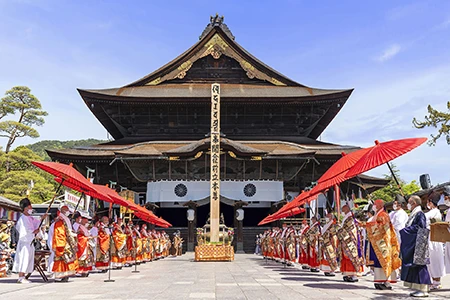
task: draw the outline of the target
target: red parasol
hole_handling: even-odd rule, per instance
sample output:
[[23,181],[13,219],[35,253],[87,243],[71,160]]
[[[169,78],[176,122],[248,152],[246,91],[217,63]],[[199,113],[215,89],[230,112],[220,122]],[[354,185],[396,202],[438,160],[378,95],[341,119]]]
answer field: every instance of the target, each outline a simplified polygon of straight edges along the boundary
[[306,210],[303,208],[297,207],[293,207],[295,208],[289,210],[285,212],[279,213],[277,212],[273,214],[268,216],[264,219],[258,224],[259,226],[262,225],[275,221],[279,219],[296,215],[304,212]]
[[372,148],[364,148],[359,150],[352,152],[348,154],[342,152],[342,157],[336,162],[318,179],[318,183],[326,181],[342,173],[347,171],[354,166],[357,161]]
[[144,221],[151,223],[160,227],[167,228],[171,226],[171,224],[164,220],[156,216],[152,213],[150,211],[150,214],[146,214],[139,211],[135,211],[135,216],[143,220]]
[[60,163],[55,162],[37,161],[32,161],[32,164],[56,177],[63,179],[65,183],[66,181],[73,186],[78,186],[78,187],[87,191],[91,189],[89,185],[90,182],[81,174],[74,168],[72,163],[68,165]]
[[88,180],[85,184],[90,188],[88,189],[84,188],[72,183],[69,181],[62,181],[62,179],[56,176],[55,181],[71,189],[85,194],[93,198],[95,198],[106,202],[113,203],[113,201],[107,194],[103,193],[97,189],[96,185],[95,185]]
[[409,139],[394,140],[386,142],[381,142],[375,141],[375,145],[347,172],[346,176],[350,178],[370,170],[394,159],[414,149],[422,144],[427,141],[427,138],[407,138]]
[[300,206],[305,203],[316,199],[317,197],[317,193],[312,193],[312,189],[311,191],[305,191],[300,194],[289,203],[288,203],[281,208],[277,213],[282,213],[294,208]]
[[134,211],[134,214],[139,218],[148,222],[156,225],[162,227],[168,227],[172,225],[161,218],[157,217],[150,211],[136,204],[126,200],[122,197],[114,190],[106,186],[98,185],[94,185],[100,192],[104,192],[108,197],[112,199],[113,203],[126,207]]

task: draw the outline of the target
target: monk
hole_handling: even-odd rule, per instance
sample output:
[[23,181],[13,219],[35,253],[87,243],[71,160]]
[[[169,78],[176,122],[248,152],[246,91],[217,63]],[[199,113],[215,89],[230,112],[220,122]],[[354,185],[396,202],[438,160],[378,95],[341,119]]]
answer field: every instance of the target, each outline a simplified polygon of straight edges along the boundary
[[399,252],[400,250],[397,237],[389,216],[384,209],[384,200],[379,199],[374,202],[375,215],[373,221],[360,224],[367,229],[366,230],[370,245],[368,265],[374,267],[374,284],[376,289],[383,290],[392,289],[391,283],[396,283],[396,271],[401,265],[401,261],[399,257]]

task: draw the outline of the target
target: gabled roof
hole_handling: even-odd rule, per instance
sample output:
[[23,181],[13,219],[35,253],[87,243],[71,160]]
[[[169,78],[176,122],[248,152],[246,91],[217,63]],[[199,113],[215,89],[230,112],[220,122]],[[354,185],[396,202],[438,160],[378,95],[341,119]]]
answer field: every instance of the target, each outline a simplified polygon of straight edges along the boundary
[[[173,156],[194,156],[198,151],[207,150],[209,143],[209,138],[196,141],[153,141],[128,145],[103,144],[69,149],[46,150],[49,155],[53,159],[66,159],[75,161],[82,160],[111,160],[118,157],[146,157],[150,159],[163,158],[167,158]],[[274,158],[292,157],[335,156],[340,156],[342,152],[350,153],[361,148],[351,146],[345,146],[325,143],[314,141],[314,144],[297,144],[289,142],[277,141],[238,141],[225,138],[221,138],[222,146],[226,147],[240,156],[258,156]]]
[[208,55],[212,55],[216,59],[223,55],[231,57],[238,61],[242,68],[247,71],[247,75],[251,78],[254,77],[268,82],[274,85],[287,86],[304,86],[290,79],[262,62],[252,55],[236,42],[226,26],[223,22],[217,22],[212,21],[207,27],[197,43],[176,58],[160,68],[138,80],[125,86],[126,87],[132,87],[148,85],[158,85],[168,80],[183,77],[195,61]]

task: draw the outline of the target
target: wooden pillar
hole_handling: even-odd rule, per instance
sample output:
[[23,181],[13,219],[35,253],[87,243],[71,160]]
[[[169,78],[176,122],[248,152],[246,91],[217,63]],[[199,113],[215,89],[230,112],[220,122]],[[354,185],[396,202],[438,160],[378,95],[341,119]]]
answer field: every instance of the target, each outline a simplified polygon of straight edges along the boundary
[[220,84],[214,83],[211,86],[211,133],[210,137],[211,139],[210,146],[211,144],[210,178],[210,240],[213,244],[219,242],[220,207]]

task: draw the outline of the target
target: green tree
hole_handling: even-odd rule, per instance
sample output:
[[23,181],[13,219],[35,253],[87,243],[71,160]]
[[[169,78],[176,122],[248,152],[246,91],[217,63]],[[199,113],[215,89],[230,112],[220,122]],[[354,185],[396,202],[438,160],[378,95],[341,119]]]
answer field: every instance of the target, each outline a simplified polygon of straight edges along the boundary
[[[18,201],[26,196],[27,196],[27,191],[31,192],[28,196],[33,203],[40,203],[50,199],[52,196],[57,184],[53,179],[53,176],[31,165],[31,161],[36,160],[42,160],[42,157],[36,154],[25,146],[21,146],[7,153],[0,151],[0,194],[5,197],[14,201]],[[9,167],[9,171],[7,172],[7,166]]]
[[6,92],[4,97],[2,98],[0,108],[0,117],[13,113],[17,117],[17,121],[13,120],[8,120],[0,122],[0,132],[1,132],[0,136],[8,138],[5,150],[5,153],[10,152],[12,146],[17,138],[28,136],[29,137],[35,138],[39,137],[39,132],[32,126],[42,126],[45,122],[43,117],[48,115],[48,113],[42,109],[41,103],[35,96],[31,94],[31,90],[25,86],[16,86]]
[[44,158],[44,160],[49,161],[51,160],[45,150],[48,149],[65,149],[83,146],[89,146],[93,145],[107,142],[106,140],[88,139],[83,140],[73,140],[67,141],[49,140],[45,140],[37,142],[33,144],[27,145],[27,147],[36,153]]
[[425,121],[420,121],[414,118],[412,122],[415,127],[420,129],[428,127],[439,128],[437,135],[431,135],[431,139],[429,142],[430,145],[435,145],[437,140],[443,136],[445,136],[447,142],[450,146],[450,101],[448,101],[447,106],[448,112],[442,112],[435,109],[429,104],[427,108],[429,114],[425,116]]
[[[389,183],[384,187],[370,194],[371,199],[381,199],[387,202],[392,202],[395,198],[396,195],[401,194],[400,188],[399,187],[391,174],[384,174],[384,178],[389,180]],[[390,163],[392,169],[395,176],[399,182],[399,183],[404,195],[407,196],[412,194],[420,189],[420,187],[415,180],[411,181],[410,183],[406,183],[405,181],[400,178],[400,172],[394,164]]]

